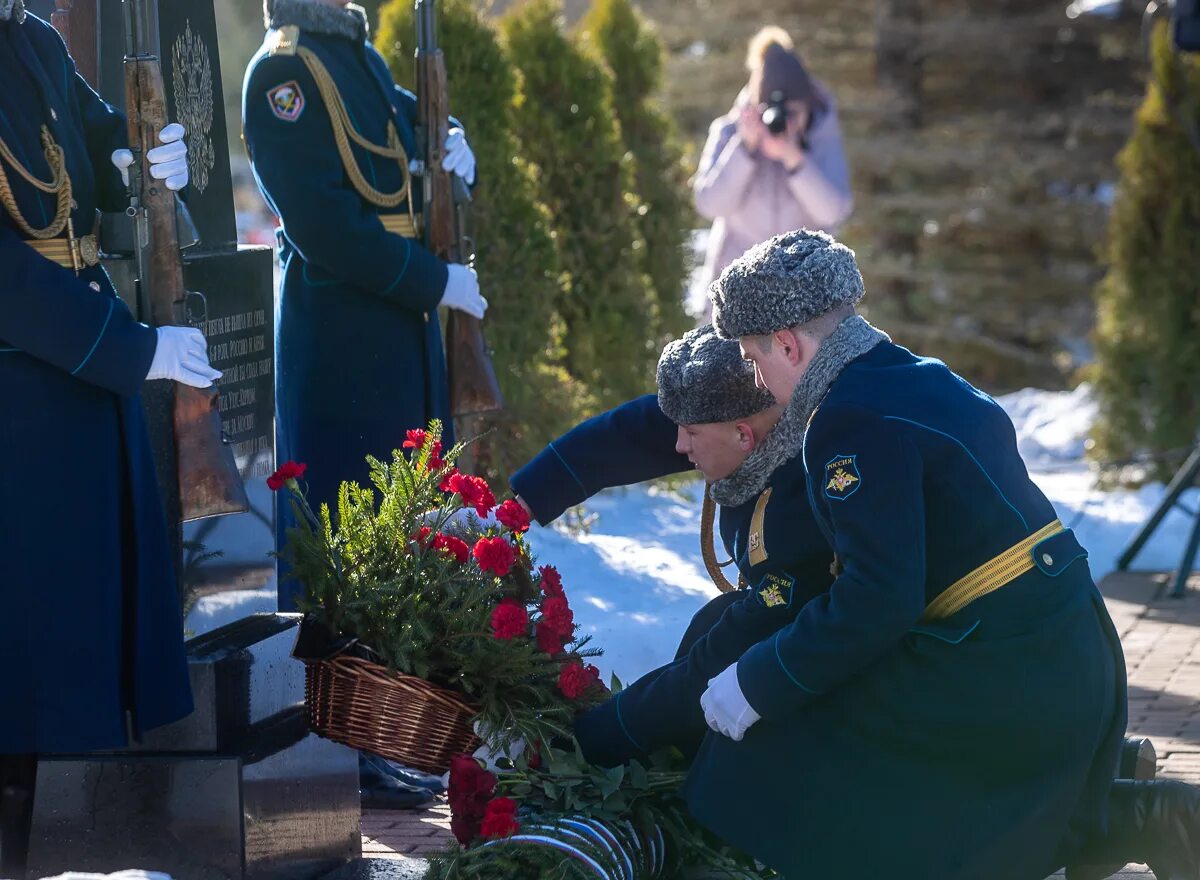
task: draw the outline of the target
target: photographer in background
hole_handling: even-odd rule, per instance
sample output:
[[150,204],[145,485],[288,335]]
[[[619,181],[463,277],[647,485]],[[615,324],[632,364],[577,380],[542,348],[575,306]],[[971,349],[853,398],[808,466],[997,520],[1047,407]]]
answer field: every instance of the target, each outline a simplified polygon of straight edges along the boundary
[[750,79],[729,113],[713,121],[693,184],[696,210],[714,223],[708,241],[703,279],[704,290],[726,265],[754,245],[784,232],[802,228],[834,232],[849,215],[853,206],[847,166],[835,104],[829,91],[809,75],[786,32],[776,26],[764,27],[750,42],[747,58]]

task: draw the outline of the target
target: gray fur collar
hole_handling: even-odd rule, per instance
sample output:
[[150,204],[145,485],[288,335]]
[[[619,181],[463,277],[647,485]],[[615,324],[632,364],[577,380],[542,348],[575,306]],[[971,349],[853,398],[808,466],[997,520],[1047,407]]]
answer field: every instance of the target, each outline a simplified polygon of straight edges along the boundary
[[859,315],[853,315],[843,321],[823,343],[799,382],[787,406],[775,426],[735,471],[727,477],[712,484],[709,491],[714,501],[724,506],[736,506],[745,503],[762,491],[778,468],[799,454],[810,417],[834,381],[849,363],[890,338]]
[[25,5],[24,0],[0,0],[0,21],[14,20],[19,23],[23,23],[25,18]]
[[298,26],[301,30],[342,37],[359,42],[365,41],[368,34],[368,21],[364,8],[352,3],[341,8],[314,0],[264,0],[264,19],[267,27],[273,29],[291,25]]

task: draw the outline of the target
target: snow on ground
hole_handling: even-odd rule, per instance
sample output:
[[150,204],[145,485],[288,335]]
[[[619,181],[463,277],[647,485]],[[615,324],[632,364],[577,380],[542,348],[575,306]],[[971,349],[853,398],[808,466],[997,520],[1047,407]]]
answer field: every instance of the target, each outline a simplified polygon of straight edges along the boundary
[[[530,537],[540,561],[558,566],[579,624],[606,653],[596,662],[606,676],[614,671],[626,682],[670,659],[691,615],[718,592],[708,578],[699,555],[700,482],[696,481],[677,492],[642,486],[605,492],[584,505],[585,516],[594,518],[586,532],[574,532],[562,523],[546,528],[533,527]],[[1054,504],[1064,524],[1073,528],[1090,554],[1090,563],[1097,581],[1113,569],[1118,555],[1158,503],[1164,489],[1159,483],[1136,490],[1102,491],[1094,487],[1094,476],[1083,459],[1084,441],[1096,410],[1085,385],[1072,392],[1050,392],[1028,389],[998,399],[1016,424],[1019,446],[1033,477]],[[1178,509],[1169,515],[1135,561],[1134,568],[1170,570],[1177,566],[1192,520]],[[1193,489],[1183,498],[1190,508],[1200,507],[1200,490]]]

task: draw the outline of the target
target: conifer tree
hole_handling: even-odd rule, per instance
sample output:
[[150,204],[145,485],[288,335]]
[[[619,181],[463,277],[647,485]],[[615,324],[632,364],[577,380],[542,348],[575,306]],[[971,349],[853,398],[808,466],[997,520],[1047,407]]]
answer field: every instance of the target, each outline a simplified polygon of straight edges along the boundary
[[619,121],[623,144],[634,161],[637,226],[645,246],[640,252],[640,265],[653,290],[659,319],[656,331],[660,346],[685,332],[691,324],[682,307],[691,268],[690,231],[699,225],[692,204],[682,150],[673,121],[658,104],[662,87],[663,47],[659,38],[629,0],[595,0],[582,24],[585,41],[604,61],[612,77],[614,110]]
[[[483,19],[470,0],[442,0],[438,4],[439,43],[444,52],[452,113],[464,124],[477,161],[477,183],[470,212],[481,292],[490,303],[484,326],[507,407],[507,415],[487,444],[490,469],[506,475],[581,418],[590,405],[586,389],[566,373],[562,345],[563,325],[555,310],[562,278],[547,210],[538,200],[533,169],[523,158],[512,128],[512,109],[516,90],[514,73],[491,26]],[[382,7],[377,46],[388,60],[396,80],[411,89],[415,84],[413,3],[409,0],[393,0]]]
[[1200,131],[1200,59],[1174,52],[1166,23],[1158,24],[1152,40],[1153,76],[1136,116],[1133,134],[1118,158],[1120,183],[1110,222],[1106,275],[1098,288],[1097,361],[1091,371],[1101,412],[1094,432],[1095,454],[1101,461],[1121,460],[1142,449],[1158,456],[1157,477],[1167,477],[1196,439],[1200,424],[1200,149],[1190,140],[1181,122]]

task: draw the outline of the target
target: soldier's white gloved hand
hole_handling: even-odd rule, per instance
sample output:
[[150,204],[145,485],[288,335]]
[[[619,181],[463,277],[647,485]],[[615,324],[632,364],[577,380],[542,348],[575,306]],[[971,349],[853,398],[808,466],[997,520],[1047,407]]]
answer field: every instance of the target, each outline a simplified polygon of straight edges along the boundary
[[449,130],[444,146],[446,152],[442,161],[443,170],[457,174],[469,185],[474,184],[476,173],[476,162],[475,157],[466,139],[465,132],[460,128],[456,127]]
[[735,741],[741,741],[747,729],[762,718],[750,705],[743,694],[737,676],[737,664],[733,663],[717,676],[709,681],[709,685],[700,700],[705,719],[709,727]]
[[461,311],[481,320],[488,307],[488,302],[479,294],[479,286],[475,270],[462,264],[450,263],[448,267],[448,275],[445,289],[439,305]]
[[[150,163],[150,175],[157,180],[164,180],[167,188],[175,192],[186,186],[189,181],[186,144],[183,140],[186,131],[184,127],[177,123],[171,123],[163,128],[158,134],[158,138],[162,145],[148,150],[147,157]],[[127,149],[118,149],[111,154],[111,162],[119,170],[124,185],[129,186],[129,168],[133,161],[133,153]]]
[[169,379],[198,388],[207,388],[223,374],[211,367],[207,354],[207,343],[203,334],[198,329],[175,326],[162,326],[157,329],[158,340],[151,366],[146,379]]

